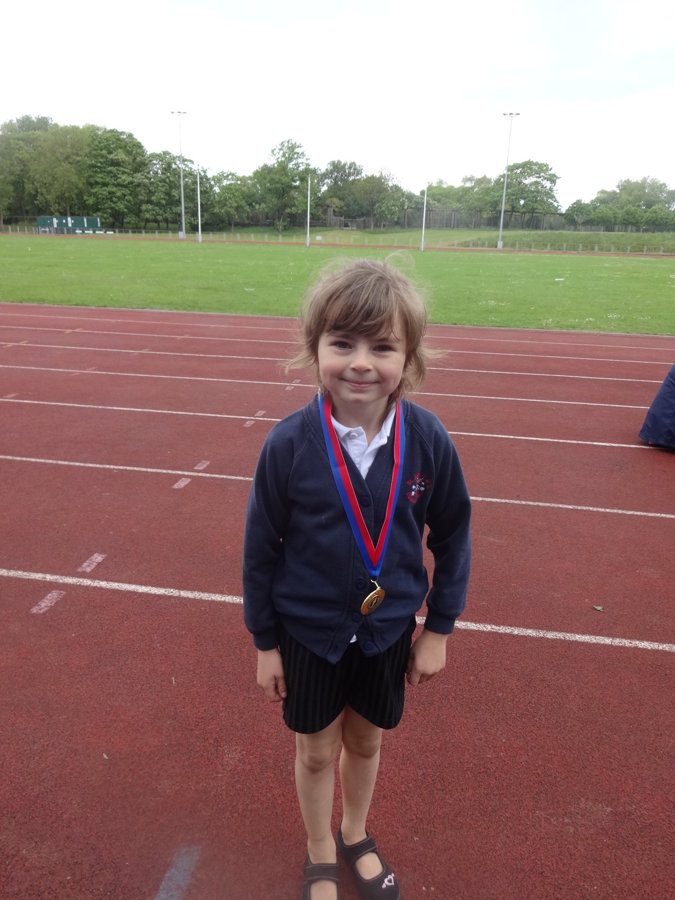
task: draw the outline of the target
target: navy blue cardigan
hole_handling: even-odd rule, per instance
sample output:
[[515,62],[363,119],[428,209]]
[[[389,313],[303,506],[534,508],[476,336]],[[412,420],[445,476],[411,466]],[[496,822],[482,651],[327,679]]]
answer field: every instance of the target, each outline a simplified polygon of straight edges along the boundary
[[[261,452],[248,501],[243,559],[244,619],[258,649],[267,650],[278,647],[280,623],[298,641],[333,664],[341,658],[355,633],[365,655],[381,653],[398,639],[427,596],[426,627],[432,631],[449,635],[465,605],[470,563],[470,502],[458,455],[445,427],[434,414],[406,400],[402,401],[406,436],[403,476],[386,553],[378,581],[387,593],[381,606],[365,618],[359,610],[364,597],[374,589],[352,533],[332,475],[316,399],[278,423],[268,435]],[[394,428],[387,443],[377,453],[365,481],[346,452],[345,457],[366,525],[376,543],[385,513],[392,473]],[[429,527],[427,545],[435,558],[431,592],[423,558],[424,525]]]

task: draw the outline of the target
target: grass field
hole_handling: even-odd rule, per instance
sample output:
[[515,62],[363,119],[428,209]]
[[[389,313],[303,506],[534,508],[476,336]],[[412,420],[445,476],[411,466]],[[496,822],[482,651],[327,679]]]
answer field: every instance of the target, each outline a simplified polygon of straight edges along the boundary
[[[336,248],[316,243],[308,250],[303,243],[232,241],[203,243],[98,237],[61,237],[5,235],[0,236],[0,300],[59,304],[184,309],[237,313],[297,315],[303,294],[322,266],[337,258],[368,255],[383,258],[392,251],[374,245]],[[409,274],[427,297],[432,321],[445,323],[626,332],[675,333],[675,258],[663,257],[498,252],[424,252],[413,249],[396,254],[399,266]]]

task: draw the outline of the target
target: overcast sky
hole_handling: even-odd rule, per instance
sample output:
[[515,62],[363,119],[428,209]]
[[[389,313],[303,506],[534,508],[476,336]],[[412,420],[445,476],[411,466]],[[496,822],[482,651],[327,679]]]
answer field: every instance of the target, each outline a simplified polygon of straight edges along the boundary
[[438,179],[457,185],[465,175],[497,177],[506,163],[509,123],[504,112],[519,112],[513,122],[509,162],[534,159],[548,164],[559,177],[557,195],[563,209],[577,198],[587,200],[625,178],[655,177],[675,189],[675,3],[671,0],[416,0],[247,0],[34,0],[3,6],[1,123],[24,115],[47,116],[60,125],[90,124],[132,132],[148,151],[179,151],[179,121],[170,111],[181,110],[182,153],[211,172],[232,171],[244,176],[269,160],[271,149],[287,138],[301,144],[312,165],[322,168],[332,159],[358,162],[368,175],[387,171],[405,189],[417,192]]

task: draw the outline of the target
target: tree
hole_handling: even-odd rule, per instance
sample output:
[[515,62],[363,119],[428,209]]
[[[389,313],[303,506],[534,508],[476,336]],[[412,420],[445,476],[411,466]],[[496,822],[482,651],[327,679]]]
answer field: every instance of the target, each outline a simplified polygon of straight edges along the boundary
[[625,179],[617,184],[618,204],[621,208],[632,207],[647,210],[658,204],[668,205],[669,190],[666,184],[653,178],[644,178],[639,181]]
[[357,180],[363,177],[363,168],[355,162],[346,162],[339,160],[332,160],[325,169],[317,173],[317,181],[320,191],[320,202],[326,215],[344,215],[348,217],[355,217],[358,213],[358,203],[354,195],[354,185]]
[[576,199],[567,209],[564,214],[565,221],[572,225],[577,229],[591,220],[593,211],[591,204],[585,202],[580,199]]
[[154,222],[158,228],[162,222],[168,230],[170,224],[180,223],[180,166],[178,157],[166,151],[150,154],[147,159],[147,171],[148,181],[140,211],[143,227],[147,227],[149,222]]
[[639,230],[641,229],[644,223],[644,218],[645,214],[643,209],[638,206],[626,206],[620,211],[619,218],[619,222],[630,230],[632,229]]
[[370,219],[370,229],[373,231],[377,205],[382,202],[388,193],[389,189],[389,178],[381,173],[378,175],[369,175],[354,182],[353,189],[354,198],[361,208],[364,214],[368,215]]
[[81,213],[84,207],[84,169],[91,142],[97,131],[93,126],[78,127],[74,126],[54,126],[37,134],[28,180],[35,189],[38,213],[70,215]]
[[397,184],[391,184],[376,206],[375,210],[379,223],[384,227],[398,224],[404,214],[405,210],[408,205],[408,196],[404,190]]
[[653,206],[646,212],[644,222],[646,228],[651,231],[665,231],[675,229],[675,214],[663,204],[658,204]]
[[243,221],[247,218],[248,208],[246,201],[246,184],[234,172],[220,172],[212,178],[214,193],[212,214],[214,224],[232,226],[239,221]]
[[524,215],[529,215],[529,221],[526,227],[532,227],[535,215],[542,215],[559,212],[560,208],[554,191],[559,178],[546,163],[530,160],[519,163],[509,165],[506,196],[506,204],[512,216],[516,210],[521,211]]
[[258,185],[263,206],[281,234],[288,222],[289,217],[306,208],[306,199],[307,179],[311,173],[309,162],[301,145],[287,139],[272,150],[273,163],[262,166],[253,172],[253,177]]
[[142,213],[146,199],[148,183],[148,164],[145,149],[132,134],[115,130],[101,129],[93,136],[85,169],[85,201],[89,214],[102,217],[110,228],[123,228],[126,220],[131,219],[136,225],[143,221]]

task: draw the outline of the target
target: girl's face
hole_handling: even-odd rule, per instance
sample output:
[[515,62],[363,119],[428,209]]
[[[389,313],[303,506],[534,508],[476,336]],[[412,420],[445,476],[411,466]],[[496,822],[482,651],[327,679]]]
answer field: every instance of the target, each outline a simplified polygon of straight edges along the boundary
[[335,331],[322,333],[318,346],[318,372],[320,381],[326,391],[330,394],[336,417],[346,425],[359,424],[361,419],[369,419],[375,415],[385,415],[389,398],[396,390],[401,382],[406,360],[406,350],[405,341],[396,337],[393,332],[372,337]]

